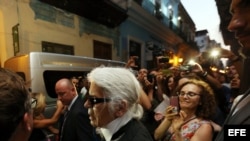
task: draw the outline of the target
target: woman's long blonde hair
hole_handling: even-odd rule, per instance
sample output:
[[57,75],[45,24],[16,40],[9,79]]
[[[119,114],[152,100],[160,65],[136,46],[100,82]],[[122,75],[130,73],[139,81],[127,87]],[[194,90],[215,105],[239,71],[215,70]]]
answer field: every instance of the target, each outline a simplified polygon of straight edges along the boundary
[[34,93],[30,93],[32,94],[32,98],[35,98],[37,100],[37,104],[35,108],[33,110],[33,115],[34,119],[39,119],[41,114],[44,112],[46,105],[45,99],[45,95],[43,93],[33,92]]

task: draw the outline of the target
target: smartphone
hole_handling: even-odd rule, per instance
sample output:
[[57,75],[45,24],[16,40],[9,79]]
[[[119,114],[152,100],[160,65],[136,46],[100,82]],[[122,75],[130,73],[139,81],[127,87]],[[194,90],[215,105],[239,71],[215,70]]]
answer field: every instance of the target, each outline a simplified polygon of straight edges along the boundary
[[192,69],[192,66],[190,65],[183,65],[179,67],[180,71],[189,71],[189,73]]
[[174,110],[174,112],[178,112],[179,110],[179,100],[178,96],[171,96],[170,99],[170,105],[174,107],[175,107]]

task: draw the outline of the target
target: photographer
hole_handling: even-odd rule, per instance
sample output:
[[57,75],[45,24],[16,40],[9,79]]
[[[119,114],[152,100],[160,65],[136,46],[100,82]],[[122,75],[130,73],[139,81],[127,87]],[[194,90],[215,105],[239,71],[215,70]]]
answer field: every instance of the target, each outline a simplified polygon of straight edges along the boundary
[[[136,70],[138,67],[136,63],[136,60],[138,60],[138,56],[130,56],[125,66],[125,68],[129,69],[133,72],[136,77],[138,77],[138,71]],[[152,105],[151,106],[151,101],[150,99],[143,89],[143,87],[142,87],[140,99],[140,103],[144,109],[144,110],[148,110],[151,109]]]
[[146,94],[147,94],[151,102],[153,99],[153,95],[154,87],[153,89],[154,83],[153,76],[150,77],[152,78],[150,78],[152,82],[151,82],[147,79],[149,78],[148,75],[149,77],[148,70],[145,68],[143,68],[138,71],[138,75],[137,78]]
[[141,121],[146,127],[150,133],[153,138],[154,131],[158,125],[160,123],[154,119],[154,109],[158,106],[159,102],[159,101],[156,96],[156,77],[158,72],[154,71],[152,71],[149,73],[147,69],[143,68],[138,71],[138,73],[137,80],[139,81],[144,91],[148,97],[152,105],[150,109],[146,110],[144,110],[143,119],[142,117]]
[[156,64],[157,68],[159,71],[163,69],[168,69],[173,66],[169,63],[169,57],[165,56],[157,56],[156,59]]
[[[150,108],[144,108],[144,112],[143,117],[141,120],[141,121],[146,127],[150,133],[153,138],[154,131],[156,127],[157,127],[159,123],[154,119],[154,111],[155,107],[159,104],[159,101],[156,95],[154,94],[158,93],[156,91],[156,77],[158,73],[157,69],[152,69],[149,73],[148,69],[144,68],[140,68],[136,74],[137,78],[137,79],[140,83],[142,88],[143,95],[140,95],[146,99],[143,100],[145,101],[141,101],[142,104],[148,101],[149,99],[151,106]],[[130,57],[126,65],[127,68],[132,68],[134,72],[136,72],[134,68],[137,67],[136,63],[137,57],[135,56],[131,56],[133,57]],[[141,99],[142,100],[142,97]]]

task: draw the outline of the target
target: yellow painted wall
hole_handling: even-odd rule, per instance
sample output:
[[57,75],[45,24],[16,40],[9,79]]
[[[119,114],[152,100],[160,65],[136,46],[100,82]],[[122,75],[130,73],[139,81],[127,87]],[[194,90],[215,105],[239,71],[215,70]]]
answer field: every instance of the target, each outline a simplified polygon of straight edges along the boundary
[[[113,40],[108,38],[92,34],[83,34],[81,37],[79,34],[79,25],[78,16],[74,15],[74,20],[75,28],[71,28],[61,25],[53,23],[48,22],[34,18],[34,13],[29,5],[29,0],[1,0],[0,5],[0,46],[1,44],[0,52],[1,50],[0,60],[2,65],[5,60],[13,56],[14,54],[12,42],[12,27],[19,23],[19,36],[20,52],[16,55],[26,54],[33,51],[39,52],[43,51],[42,50],[41,42],[44,41],[74,46],[75,55],[93,57],[93,40],[101,41],[107,43],[113,44]],[[120,60],[116,56],[116,51],[113,47],[113,60]]]

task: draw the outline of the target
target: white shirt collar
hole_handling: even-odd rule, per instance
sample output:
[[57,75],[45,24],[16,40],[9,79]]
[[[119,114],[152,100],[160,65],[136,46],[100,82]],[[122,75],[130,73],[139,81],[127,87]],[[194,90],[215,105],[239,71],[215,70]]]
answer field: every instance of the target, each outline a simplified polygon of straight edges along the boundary
[[101,133],[102,133],[106,141],[110,141],[114,133],[115,133],[123,126],[131,120],[132,118],[131,113],[130,115],[128,111],[127,114],[126,112],[123,116],[116,119],[112,121],[104,127],[100,128]]

